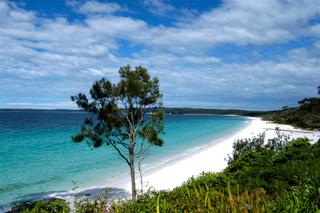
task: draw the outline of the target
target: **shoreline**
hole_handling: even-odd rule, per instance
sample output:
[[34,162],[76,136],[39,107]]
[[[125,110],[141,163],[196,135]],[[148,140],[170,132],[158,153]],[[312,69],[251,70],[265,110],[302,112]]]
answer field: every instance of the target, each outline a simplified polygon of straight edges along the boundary
[[[123,195],[122,197],[114,197],[116,201],[123,199],[130,198],[131,188],[131,184],[129,175],[123,175],[119,180],[110,182],[106,185],[102,184],[93,185],[88,187],[80,188],[74,191],[70,190],[63,191],[47,195],[41,199],[54,198],[60,198],[65,200],[73,206],[74,201],[78,201],[84,199],[92,200],[99,197],[106,195],[104,192],[104,189],[112,190],[121,191]],[[167,167],[176,165],[178,162],[187,160],[191,157],[196,155],[221,143],[233,136],[241,132],[248,127],[255,118],[250,117],[242,116],[247,118],[246,123],[233,132],[231,137],[227,135],[214,140],[209,141],[208,143],[204,144],[185,150],[185,152],[189,152],[184,155],[166,159],[164,162],[157,163],[148,168],[144,172],[144,168],[142,168],[143,176],[144,183],[147,183],[149,177],[154,175],[160,169],[166,169]],[[138,191],[141,188],[140,183],[140,178],[138,170],[136,172],[136,183]],[[151,187],[155,189],[163,189],[153,186],[144,184],[144,189],[147,189]],[[187,178],[188,180],[191,176]]]
[[[193,153],[189,156],[185,156],[180,159],[174,160],[159,167],[150,172],[146,172],[143,178],[144,184],[144,189],[152,188],[158,190],[169,190],[181,185],[190,178],[194,176],[197,176],[203,172],[219,172],[227,167],[227,155],[232,153],[232,146],[235,140],[240,139],[251,138],[260,134],[265,133],[265,140],[266,140],[276,137],[276,128],[279,128],[281,133],[290,136],[290,139],[301,137],[307,137],[310,139],[315,141],[320,139],[320,132],[314,131],[307,131],[290,126],[291,125],[278,124],[271,122],[262,120],[261,118],[253,117],[247,117],[249,122],[244,128],[236,132],[230,136],[227,136],[211,142],[206,146],[201,148],[197,152]],[[126,190],[130,191],[130,181],[127,184],[123,186]],[[139,179],[137,177],[137,188],[141,188]]]
[[[233,139],[244,132],[252,125],[255,118],[247,117],[247,123],[240,129],[236,131],[230,136],[225,136],[215,140],[211,141],[189,156],[185,156],[179,159],[173,160],[168,163],[162,165],[158,168],[150,172],[147,171],[143,178],[144,184],[144,189],[153,188],[157,190],[169,190],[181,185],[190,178],[194,176],[197,176],[203,172],[217,172],[221,170],[226,164],[225,158],[226,158],[228,153],[225,155],[226,146],[232,150]],[[218,161],[212,163],[213,167],[207,163],[210,159],[209,155],[214,156],[216,153],[215,157],[218,157]],[[130,182],[123,187],[129,191],[130,189]],[[140,183],[137,183],[137,188],[141,189]],[[221,152],[220,148],[223,148],[223,152]]]
[[[320,132],[313,131],[305,132],[305,130],[299,129],[289,125],[281,124],[277,124],[269,121],[265,121],[258,117],[254,117],[242,116],[247,118],[248,123],[235,132],[231,135],[222,137],[200,146],[190,152],[190,155],[185,155],[172,159],[166,160],[164,163],[158,164],[146,170],[142,168],[143,174],[143,185],[144,191],[150,188],[157,190],[170,190],[179,186],[192,177],[195,177],[199,175],[203,172],[219,172],[227,167],[227,155],[232,153],[232,146],[235,140],[240,139],[251,138],[260,134],[265,133],[265,139],[267,140],[276,136],[275,128],[280,128],[282,133],[289,135],[287,132],[292,133],[290,139],[306,136],[311,139],[320,139]],[[113,188],[121,190],[128,193],[128,196],[124,196],[121,198],[125,199],[129,197],[131,189],[130,177],[127,174],[118,181],[112,182],[106,185],[97,185],[79,189],[75,191],[70,190],[56,194],[49,195],[50,198],[55,197],[64,199],[68,202],[72,203],[73,201],[81,199],[80,195],[86,192],[90,192],[90,196],[84,196],[81,198],[86,198],[93,199],[99,197],[103,194],[103,189],[109,189]],[[141,189],[140,182],[140,177],[138,171],[136,171],[136,185],[138,190]],[[307,134],[316,134],[317,137],[313,138]],[[121,199],[119,196],[115,199]]]
[[[233,136],[226,135],[217,139],[209,141],[208,143],[204,144],[184,150],[187,154],[175,156],[172,156],[164,160],[164,162],[159,162],[152,165],[148,165],[147,169],[142,168],[143,178],[145,184],[145,179],[152,175],[160,169],[164,169],[169,166],[174,165],[178,162],[183,161],[188,159],[192,156],[199,154],[199,152],[205,151],[207,149],[215,146],[220,143],[222,143],[227,139]],[[120,180],[110,182],[106,185],[96,185],[83,188],[78,188],[76,192],[71,190],[68,190],[64,192],[49,195],[50,198],[55,197],[64,199],[71,202],[78,199],[74,199],[80,194],[89,191],[93,192],[91,198],[100,196],[101,193],[97,193],[102,189],[106,189],[115,188],[124,190],[130,194],[131,192],[131,183],[129,174],[122,174]],[[240,117],[247,117],[246,123],[234,132],[231,135],[235,135],[242,131],[249,126],[254,118],[245,116]],[[140,178],[138,170],[136,170],[136,185],[138,190],[141,188],[140,183]],[[144,189],[148,189],[149,186],[144,186]],[[238,116],[236,115],[227,115],[230,116]],[[151,187],[155,186],[150,186]]]
[[[247,121],[242,127],[237,130],[230,136],[227,135],[211,141],[206,144],[193,148],[189,155],[184,155],[175,159],[169,160],[161,165],[151,169],[148,169],[145,173],[143,177],[144,189],[153,188],[157,190],[167,190],[172,189],[180,185],[187,180],[193,176],[199,175],[201,172],[197,174],[194,172],[186,178],[179,177],[175,176],[176,173],[181,174],[181,169],[186,167],[181,167],[180,163],[190,161],[194,157],[200,155],[205,152],[214,148],[220,144],[226,142],[224,141],[229,140],[234,136],[239,134],[251,125],[253,118],[247,116]],[[168,181],[164,181],[168,183],[176,182],[172,180],[175,180],[181,184],[175,185],[168,184],[168,187],[159,186],[159,183],[164,182],[163,177],[170,177]],[[129,178],[128,181],[125,185],[120,186],[124,188],[130,193],[131,188],[131,183]],[[138,189],[141,189],[140,179],[137,178],[136,184]],[[172,172],[167,171],[170,167],[177,173]],[[172,176],[168,176],[169,173]],[[195,171],[194,167],[192,170]],[[138,175],[137,177],[141,178]]]
[[[320,140],[320,132],[316,131],[308,131],[296,128],[292,126],[283,124],[277,124],[269,121],[265,121],[258,117],[252,117],[242,116],[248,118],[245,124],[233,133],[211,141],[200,146],[185,150],[186,154],[172,159],[166,159],[164,162],[156,164],[151,167],[146,169],[142,168],[143,174],[143,187],[145,191],[151,188],[157,190],[169,190],[179,186],[192,177],[198,176],[203,172],[219,172],[227,167],[227,155],[232,153],[232,146],[235,140],[247,138],[251,138],[260,134],[265,133],[265,140],[276,137],[276,128],[279,128],[281,133],[286,135],[290,135],[290,140],[299,137],[307,137],[313,140]],[[130,195],[131,186],[129,176],[123,176],[119,181],[111,182],[106,185],[95,185],[84,188],[79,188],[75,191],[69,190],[47,195],[38,200],[50,198],[60,198],[66,200],[72,206],[74,201],[78,201],[86,198],[90,200],[103,196],[106,196],[105,189],[111,190],[110,195],[112,196],[113,192],[120,192],[121,196],[112,197],[116,200],[127,199]],[[136,180],[137,190],[141,189],[139,173],[137,169],[136,174]],[[5,210],[10,210],[6,208]]]
[[[212,140],[207,143],[185,150],[185,153],[176,157],[164,160],[164,162],[163,163],[159,163],[151,168],[148,168],[148,169],[144,171],[144,176],[149,177],[147,176],[151,175],[156,172],[156,170],[162,169],[171,165],[173,165],[178,162],[181,161],[185,160],[193,156],[198,154],[203,151],[204,151],[209,148],[213,147],[220,143],[221,143],[229,138],[231,136],[225,136]],[[233,132],[232,135],[236,135],[249,125],[250,125],[250,119],[248,119],[244,125],[238,129]]]

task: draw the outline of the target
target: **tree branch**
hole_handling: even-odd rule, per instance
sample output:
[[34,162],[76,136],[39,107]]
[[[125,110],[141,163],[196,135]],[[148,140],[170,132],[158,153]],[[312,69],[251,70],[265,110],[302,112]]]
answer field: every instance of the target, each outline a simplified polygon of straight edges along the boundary
[[120,149],[110,140],[109,139],[111,146],[112,144],[112,146],[119,154],[126,162],[130,167],[130,163],[126,156],[122,153]]

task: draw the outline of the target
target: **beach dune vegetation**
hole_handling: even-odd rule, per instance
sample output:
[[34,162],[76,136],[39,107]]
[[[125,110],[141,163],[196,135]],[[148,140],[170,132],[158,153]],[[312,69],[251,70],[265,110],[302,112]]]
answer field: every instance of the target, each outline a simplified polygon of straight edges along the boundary
[[[272,142],[263,143],[265,137],[261,135],[251,139],[244,139],[235,141],[234,146],[234,150],[229,159],[228,165],[226,169],[219,173],[203,173],[197,177],[191,178],[181,186],[169,191],[154,191],[141,195],[135,202],[130,201],[114,204],[113,208],[114,212],[156,212],[157,208],[161,212],[320,212],[320,141],[312,144],[307,138],[300,138],[292,140],[288,140],[285,138],[274,138]],[[270,144],[276,145],[271,147]]]
[[[298,107],[287,107],[281,110],[267,113],[263,116],[264,119],[276,122],[276,123],[287,124],[295,126],[301,128],[313,130],[320,130],[320,97],[311,97],[309,98],[305,98],[299,101],[298,102]],[[320,85],[317,89],[317,94],[320,96]]]
[[[309,213],[320,212],[320,141],[311,143],[308,138],[300,138],[292,140],[287,140],[284,137],[271,139],[273,142],[261,143],[265,140],[264,135],[260,135],[250,139],[243,139],[235,141],[233,146],[234,150],[230,156],[227,168],[221,172],[217,173],[203,173],[196,177],[193,177],[180,186],[168,191],[161,191],[151,190],[146,193],[139,194],[136,200],[125,200],[120,202],[116,202],[111,205],[102,205],[98,202],[89,203],[87,202],[81,202],[76,205],[76,212],[103,212],[107,213],[120,212],[234,212],[280,212]],[[42,212],[47,212],[47,205],[40,205]],[[33,210],[38,208],[26,210],[26,212],[38,212]]]

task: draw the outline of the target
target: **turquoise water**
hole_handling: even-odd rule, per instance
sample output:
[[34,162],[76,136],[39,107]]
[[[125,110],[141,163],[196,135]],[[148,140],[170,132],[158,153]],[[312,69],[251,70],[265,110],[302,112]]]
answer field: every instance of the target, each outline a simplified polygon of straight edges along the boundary
[[[128,172],[127,166],[110,147],[104,146],[98,149],[92,149],[86,143],[76,144],[71,141],[71,136],[77,133],[85,115],[81,112],[35,111],[18,111],[0,112],[0,209],[20,201],[38,198],[55,192],[66,191],[73,187],[72,181],[75,181],[80,188],[84,188],[95,185],[106,185],[119,180],[119,177],[124,177]],[[162,137],[166,143],[160,148],[153,148],[144,163],[144,168],[146,169],[168,160],[191,154],[194,149],[237,131],[245,126],[247,122],[246,118],[235,116],[193,115],[166,115],[165,120],[165,133]]]

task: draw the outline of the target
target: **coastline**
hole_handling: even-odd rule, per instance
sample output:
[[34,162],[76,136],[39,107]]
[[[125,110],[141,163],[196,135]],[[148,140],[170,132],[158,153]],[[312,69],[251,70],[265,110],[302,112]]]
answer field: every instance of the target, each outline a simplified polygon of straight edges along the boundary
[[[203,172],[218,172],[227,167],[227,156],[232,153],[232,146],[235,140],[254,137],[265,132],[265,140],[266,140],[276,137],[276,128],[279,128],[281,133],[288,135],[292,139],[300,137],[307,137],[312,140],[320,140],[320,132],[312,131],[307,131],[295,128],[289,125],[278,124],[262,120],[261,118],[247,117],[249,122],[243,129],[236,132],[232,135],[212,142],[204,149],[200,147],[199,151],[181,159],[174,160],[161,166],[155,171],[147,172],[143,179],[144,185],[144,189],[152,188],[158,190],[169,190],[179,186],[193,176],[197,176]],[[126,185],[120,186],[130,192],[130,181]],[[140,188],[140,182],[137,177],[137,187]]]
[[[181,169],[179,163],[189,161],[195,156],[202,155],[203,152],[214,149],[217,145],[226,143],[224,141],[230,141],[232,151],[233,138],[247,129],[255,118],[243,116],[247,119],[245,124],[229,136],[228,135],[190,149],[186,149],[187,154],[171,158],[165,159],[164,162],[158,163],[147,168],[142,168],[143,176],[144,190],[151,188],[158,190],[168,190],[180,185],[193,176],[200,174],[202,171],[196,172],[193,166],[191,172],[182,177],[178,176],[179,169]],[[60,198],[65,200],[73,206],[74,201],[79,201],[84,199],[93,200],[103,196],[108,197],[108,195],[113,195],[113,191],[120,192],[121,196],[114,196],[113,199],[115,200],[130,199],[131,187],[131,183],[129,175],[123,175],[119,180],[110,182],[106,185],[96,185],[84,188],[79,188],[75,191],[69,190],[62,192],[55,193],[43,198]],[[167,172],[169,168],[174,168],[177,172],[177,173],[172,173],[171,179],[164,181],[169,185],[163,188],[160,183],[164,183],[163,174],[158,171]],[[136,185],[138,190],[141,189],[139,173],[137,169],[136,174]],[[112,193],[106,194],[104,189],[106,189]],[[222,162],[224,162],[224,157],[228,157],[226,155],[222,157]],[[227,115],[230,116],[238,116],[236,115]],[[107,198],[110,202],[111,199]],[[194,161],[198,163],[198,160]]]
[[[202,146],[198,147],[187,155],[174,159],[169,160],[159,165],[154,166],[144,171],[143,182],[144,192],[148,189],[163,190],[169,190],[179,186],[192,177],[200,175],[203,172],[219,172],[227,167],[227,155],[232,153],[232,146],[235,140],[240,139],[251,138],[260,134],[265,133],[265,140],[276,137],[276,128],[280,128],[283,134],[290,135],[290,139],[301,137],[307,137],[313,140],[317,140],[320,139],[320,132],[310,131],[306,132],[305,130],[298,129],[289,125],[277,124],[269,121],[265,121],[260,118],[254,117],[246,117],[248,122],[242,129],[238,130],[231,135],[220,138]],[[49,195],[52,197],[62,198],[71,203],[76,200],[78,201],[84,198],[91,200],[101,196],[104,189],[112,189],[121,190],[124,194],[127,192],[126,196],[120,197],[116,197],[115,200],[119,200],[129,198],[131,187],[130,178],[127,176],[123,176],[119,181],[113,182],[106,185],[94,186],[86,188],[80,188],[75,192],[70,190],[63,193]],[[140,177],[138,171],[136,173],[136,179],[137,189],[141,189],[140,182]],[[91,196],[81,196],[81,194],[85,194],[87,191]]]
[[[154,171],[161,167],[165,166],[180,159],[188,157],[193,154],[199,152],[201,147],[207,147],[210,142],[214,139],[218,139],[227,135],[231,135],[233,134],[247,124],[247,119],[242,118],[232,119],[232,121],[224,123],[224,120],[207,118],[206,114],[198,117],[187,117],[193,123],[189,123],[183,116],[175,115],[168,121],[171,131],[166,131],[166,140],[169,140],[173,142],[174,146],[166,146],[162,153],[155,157],[151,156],[150,161],[143,161],[143,174],[147,174],[150,170]],[[81,200],[81,197],[89,200],[100,197],[103,188],[108,188],[108,191],[120,191],[117,189],[123,189],[126,184],[131,180],[127,170],[119,172],[120,168],[115,168],[117,175],[110,178],[104,178],[108,175],[107,171],[98,170],[95,174],[96,180],[92,180],[87,183],[82,182],[76,180],[70,184],[69,182],[67,187],[53,186],[51,190],[46,190],[46,184],[44,187],[39,193],[31,191],[23,197],[22,196],[12,199],[5,203],[4,201],[0,208],[0,212],[7,211],[12,207],[26,202],[27,201],[31,202],[39,200],[43,200],[56,197],[72,202],[74,200]],[[137,184],[139,181],[139,174],[137,169]],[[65,134],[64,131],[60,138],[63,138]],[[74,167],[76,170],[82,167]],[[92,153],[85,152],[85,155]],[[72,177],[67,180],[73,180]],[[84,197],[80,195],[84,193]],[[192,132],[194,128],[196,131]],[[220,127],[220,122],[222,122]]]
[[[254,137],[265,132],[266,140],[275,137],[276,133],[275,129],[279,128],[283,134],[290,135],[290,139],[301,137],[307,137],[314,140],[320,140],[320,132],[313,131],[309,131],[298,129],[289,125],[278,124],[271,122],[262,120],[261,118],[251,117],[247,117],[247,123],[230,135],[225,136],[212,141],[204,145],[199,146],[194,149],[187,149],[185,154],[180,157],[170,159],[155,165],[150,168],[142,168],[144,176],[143,179],[144,186],[143,187],[145,191],[149,189],[164,190],[169,190],[181,185],[190,178],[194,176],[197,176],[203,172],[218,172],[227,167],[227,155],[232,153],[232,146],[235,140]],[[74,191],[70,190],[51,194],[47,196],[43,197],[43,199],[54,198],[61,198],[69,202],[72,208],[74,201],[85,199],[92,200],[99,197],[107,197],[110,202],[112,199],[117,200],[126,199],[130,197],[130,191],[131,187],[130,182],[130,178],[124,176],[115,182],[111,182],[107,185],[98,185],[85,188],[79,188]],[[140,189],[140,177],[138,171],[136,173],[136,180],[137,188]],[[107,188],[108,193],[104,192]]]
[[[237,130],[233,132],[231,136],[225,136],[193,148],[184,150],[187,154],[163,160],[165,162],[158,163],[147,168],[142,168],[143,176],[144,190],[151,188],[158,190],[168,190],[180,185],[185,181],[192,177],[201,173],[202,171],[199,170],[195,171],[195,167],[193,166],[189,173],[182,177],[178,176],[178,173],[180,169],[180,162],[193,161],[194,156],[202,155],[203,152],[207,152],[209,150],[216,149],[215,147],[220,144],[224,144],[226,140],[229,141],[231,145],[231,151],[232,149],[232,145],[234,141],[234,137],[238,135],[242,132],[246,130],[252,123],[255,118],[243,116],[247,119],[245,124]],[[131,187],[131,183],[129,175],[124,175],[117,181],[110,182],[106,185],[97,185],[84,188],[79,188],[75,191],[70,190],[63,192],[50,194],[48,198],[54,198],[54,197],[63,199],[72,204],[75,201],[79,201],[83,199],[93,200],[104,195],[104,189],[112,190],[121,191],[123,196],[118,196],[114,197],[115,200],[130,199]],[[160,183],[164,183],[163,174],[157,172],[161,171],[166,172],[169,168],[174,168],[177,172],[177,173],[172,173],[171,179],[166,180],[164,181],[169,185],[163,188]],[[136,185],[138,190],[141,189],[139,173],[137,169],[136,174]],[[222,156],[222,163],[225,162],[224,159],[228,155]],[[88,196],[83,196],[83,194],[91,194]],[[238,116],[236,115],[227,115],[230,116]],[[206,171],[211,171],[207,170],[203,169]],[[194,161],[198,162],[199,160]]]

